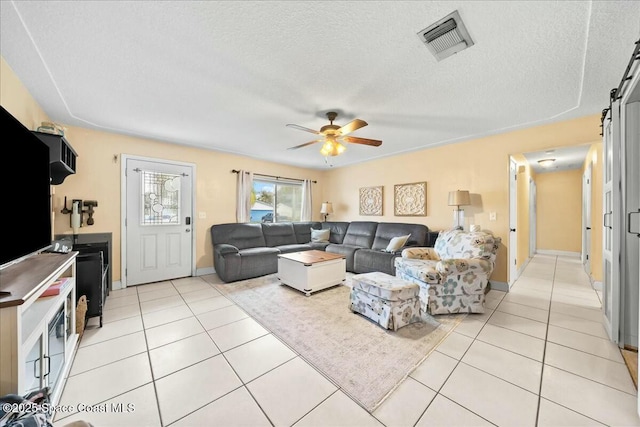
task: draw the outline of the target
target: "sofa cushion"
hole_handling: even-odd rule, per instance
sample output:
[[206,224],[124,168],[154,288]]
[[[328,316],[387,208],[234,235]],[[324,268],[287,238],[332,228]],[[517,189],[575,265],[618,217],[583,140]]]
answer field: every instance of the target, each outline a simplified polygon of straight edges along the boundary
[[400,236],[392,238],[387,246],[384,251],[386,252],[390,252],[394,253],[399,251],[402,247],[403,248],[410,237],[410,233],[409,235]]
[[350,224],[349,222],[321,222],[321,229],[330,229],[330,240],[329,238],[330,243],[339,244],[343,243],[344,238],[347,232],[347,230]]
[[409,234],[410,236],[405,246],[425,246],[427,238],[428,227],[422,224],[388,223],[379,223],[376,229],[373,243],[369,248],[376,250],[385,250],[389,244],[392,238]]
[[242,249],[266,246],[261,224],[241,223],[228,223],[226,224],[219,224],[211,226],[211,235],[213,244],[225,243],[236,247]]
[[298,244],[294,230],[293,224],[289,222],[285,222],[283,223],[263,223],[261,224],[266,246],[275,247],[285,245]]
[[321,223],[312,221],[306,221],[304,222],[293,222],[294,231],[296,238],[297,243],[301,244],[305,244],[311,242],[311,229],[321,229]]
[[359,221],[355,221],[350,223],[346,234],[342,243],[346,245],[363,248],[371,248],[373,243],[378,224],[377,222]]
[[361,247],[342,244],[329,244],[325,249],[326,252],[336,253],[345,256],[346,266],[346,270],[353,272],[354,270],[354,255],[357,250],[361,249]]
[[313,249],[310,243],[306,243],[308,244],[300,244],[282,245],[275,247],[282,253],[289,253],[294,252],[305,251]]
[[311,229],[311,242],[328,243],[329,243],[330,234],[330,230],[329,229],[319,230]]
[[400,253],[392,253],[370,249],[362,248],[355,252],[354,257],[354,267],[353,272],[359,274],[373,272],[377,271],[392,275],[395,275],[395,269],[394,260],[398,257]]

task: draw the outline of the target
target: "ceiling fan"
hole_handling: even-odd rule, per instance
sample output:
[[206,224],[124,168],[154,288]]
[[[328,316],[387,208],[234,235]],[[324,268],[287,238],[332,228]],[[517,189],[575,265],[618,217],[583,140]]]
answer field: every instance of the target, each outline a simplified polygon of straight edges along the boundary
[[348,136],[352,132],[369,124],[361,119],[355,119],[343,126],[335,125],[333,123],[338,113],[330,111],[325,114],[331,123],[322,127],[319,131],[305,127],[293,124],[288,124],[285,126],[316,134],[321,136],[320,138],[312,141],[289,148],[290,149],[296,149],[311,145],[320,142],[324,143],[320,151],[325,156],[336,156],[343,153],[346,148],[343,144],[344,142],[374,146],[381,146],[382,140],[377,140]]

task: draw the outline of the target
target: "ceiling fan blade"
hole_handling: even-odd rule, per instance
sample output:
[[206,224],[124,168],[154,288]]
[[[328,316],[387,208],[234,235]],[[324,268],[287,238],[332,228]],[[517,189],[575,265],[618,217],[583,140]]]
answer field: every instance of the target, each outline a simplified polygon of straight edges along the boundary
[[296,129],[301,130],[312,133],[316,134],[320,134],[320,132],[309,128],[294,124],[288,124],[285,126],[290,127]]
[[315,143],[323,141],[322,139],[318,139],[320,140],[316,140],[312,141],[302,144],[288,148],[288,150],[291,150],[301,148],[306,146],[311,145]]
[[379,146],[383,143],[382,142],[381,140],[376,140],[364,138],[354,137],[344,137],[343,140],[350,143],[362,144],[366,145],[375,146]]
[[362,120],[358,119],[355,119],[350,122],[338,129],[337,129],[336,133],[339,135],[346,135],[356,130],[368,125],[368,123]]

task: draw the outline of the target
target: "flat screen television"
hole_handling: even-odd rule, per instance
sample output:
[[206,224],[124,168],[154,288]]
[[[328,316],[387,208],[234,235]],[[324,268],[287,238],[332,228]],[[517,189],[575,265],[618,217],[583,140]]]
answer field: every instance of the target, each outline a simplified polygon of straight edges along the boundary
[[[0,106],[0,114],[1,128],[4,134],[2,172],[5,183],[1,191],[4,212],[2,224],[5,230],[3,242],[0,246],[0,270],[51,247],[52,240],[51,191],[49,147],[7,111],[4,107]],[[10,239],[6,238],[9,234],[17,237]],[[7,233],[12,228],[13,233]]]

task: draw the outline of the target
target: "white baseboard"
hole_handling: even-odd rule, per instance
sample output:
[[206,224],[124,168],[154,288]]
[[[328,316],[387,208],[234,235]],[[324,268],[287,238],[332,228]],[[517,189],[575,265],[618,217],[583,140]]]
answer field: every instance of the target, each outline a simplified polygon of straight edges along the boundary
[[499,281],[489,280],[491,287],[492,290],[496,290],[505,292],[509,292],[509,287],[508,283]]
[[598,291],[602,291],[603,289],[603,283],[600,281],[593,281],[592,279],[592,286],[594,290]]
[[564,251],[552,250],[541,250],[539,249],[535,251],[537,254],[546,255],[564,256],[581,258],[581,253],[579,252]]
[[116,290],[123,289],[123,287],[122,282],[118,280],[119,281],[116,281],[112,282],[112,290]]
[[196,269],[196,276],[202,276],[216,273],[214,267],[208,267],[206,268]]

